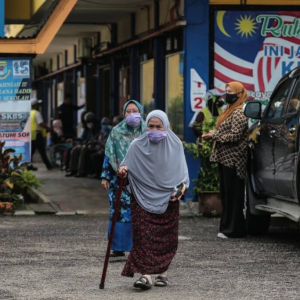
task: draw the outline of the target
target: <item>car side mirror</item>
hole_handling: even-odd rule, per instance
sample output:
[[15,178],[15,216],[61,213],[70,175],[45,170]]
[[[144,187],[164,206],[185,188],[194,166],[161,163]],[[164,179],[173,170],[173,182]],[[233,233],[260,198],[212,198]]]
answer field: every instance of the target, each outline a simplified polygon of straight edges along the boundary
[[247,103],[245,107],[244,108],[244,115],[249,118],[256,119],[261,119],[262,111],[261,103],[257,101],[253,101],[255,102],[251,102]]

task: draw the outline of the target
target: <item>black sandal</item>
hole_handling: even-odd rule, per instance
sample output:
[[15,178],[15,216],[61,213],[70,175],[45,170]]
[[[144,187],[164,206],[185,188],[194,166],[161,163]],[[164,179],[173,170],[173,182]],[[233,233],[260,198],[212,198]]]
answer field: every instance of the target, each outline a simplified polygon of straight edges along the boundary
[[169,278],[165,277],[159,275],[159,277],[158,275],[155,279],[155,286],[160,287],[164,287],[168,285],[168,279]]
[[124,257],[125,255],[125,253],[120,251],[112,251],[112,253],[110,253],[109,257]]
[[151,284],[146,276],[142,276],[134,283],[134,287],[139,288],[143,290],[148,290],[152,288],[152,284]]

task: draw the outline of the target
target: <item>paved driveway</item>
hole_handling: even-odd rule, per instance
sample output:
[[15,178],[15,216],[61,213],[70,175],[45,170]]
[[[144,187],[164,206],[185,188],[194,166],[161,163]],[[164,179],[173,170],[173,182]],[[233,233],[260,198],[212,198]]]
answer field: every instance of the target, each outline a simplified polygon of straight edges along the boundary
[[165,288],[155,288],[146,292],[135,290],[132,286],[134,279],[120,277],[125,260],[115,260],[110,263],[105,289],[99,291],[99,284],[106,247],[107,216],[70,216],[38,215],[30,217],[0,217],[0,244],[1,250],[0,263],[1,273],[0,300],[17,299],[73,300],[147,299],[151,300],[174,299],[250,299],[300,299],[300,247],[298,229],[273,225],[268,235],[261,237],[248,237],[244,239],[232,239],[224,240],[217,237],[219,220],[203,218],[183,218],[180,222],[180,240],[178,252],[169,270],[170,285]]

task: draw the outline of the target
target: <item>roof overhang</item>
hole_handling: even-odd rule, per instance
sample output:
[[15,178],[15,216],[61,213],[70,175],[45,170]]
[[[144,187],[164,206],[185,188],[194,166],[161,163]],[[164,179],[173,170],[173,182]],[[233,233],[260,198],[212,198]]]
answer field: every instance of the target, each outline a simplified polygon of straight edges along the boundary
[[43,27],[39,32],[36,38],[22,39],[14,38],[4,39],[0,39],[0,53],[11,54],[28,54],[30,55],[43,54],[49,45],[70,13],[77,2],[77,0],[61,0],[57,5],[49,18],[48,18]]

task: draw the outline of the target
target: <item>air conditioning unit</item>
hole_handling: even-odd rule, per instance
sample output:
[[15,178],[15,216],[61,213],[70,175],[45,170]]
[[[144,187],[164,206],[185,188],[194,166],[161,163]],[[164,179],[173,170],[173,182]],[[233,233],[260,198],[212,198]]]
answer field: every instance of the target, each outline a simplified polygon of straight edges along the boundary
[[77,54],[77,58],[87,58],[92,56],[92,50],[94,45],[93,44],[94,42],[93,37],[83,37],[78,40]]

